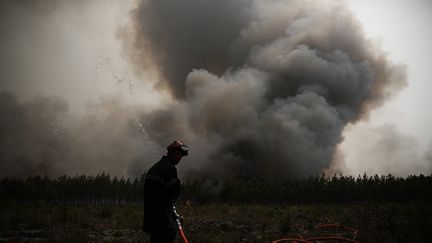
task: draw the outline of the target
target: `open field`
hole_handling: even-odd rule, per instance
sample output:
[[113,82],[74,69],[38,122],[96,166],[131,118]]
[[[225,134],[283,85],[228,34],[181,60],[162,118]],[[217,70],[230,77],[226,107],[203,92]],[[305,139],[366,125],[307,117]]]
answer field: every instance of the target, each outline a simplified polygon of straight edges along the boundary
[[[268,242],[297,233],[304,234],[320,223],[337,223],[357,229],[359,242],[430,242],[432,238],[432,208],[430,203],[374,203],[327,204],[247,204],[209,203],[187,207],[178,202],[178,211],[185,217],[184,224],[186,233],[191,242]],[[20,202],[1,202],[0,217],[0,242],[148,242],[147,236],[140,231],[142,218],[142,205],[116,205],[82,206],[59,203],[55,204]]]

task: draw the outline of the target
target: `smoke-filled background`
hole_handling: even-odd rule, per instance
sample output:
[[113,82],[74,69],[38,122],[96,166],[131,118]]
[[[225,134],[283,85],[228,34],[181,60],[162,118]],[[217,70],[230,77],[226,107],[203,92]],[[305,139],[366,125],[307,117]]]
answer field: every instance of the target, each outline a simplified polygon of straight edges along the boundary
[[[277,176],[308,176],[323,173],[389,173],[400,175],[431,173],[432,151],[413,135],[406,135],[398,125],[397,117],[389,106],[411,82],[411,66],[393,58],[389,52],[366,32],[367,21],[359,22],[362,6],[352,2],[331,1],[240,0],[136,1],[1,1],[0,29],[2,36],[0,48],[0,177],[36,175],[91,174],[106,172],[114,175],[135,177],[146,171],[164,152],[166,145],[176,139],[181,139],[190,145],[191,152],[178,167],[182,177],[226,178],[240,176],[272,177]],[[427,12],[429,2],[416,1]],[[425,113],[427,108],[415,107]]]

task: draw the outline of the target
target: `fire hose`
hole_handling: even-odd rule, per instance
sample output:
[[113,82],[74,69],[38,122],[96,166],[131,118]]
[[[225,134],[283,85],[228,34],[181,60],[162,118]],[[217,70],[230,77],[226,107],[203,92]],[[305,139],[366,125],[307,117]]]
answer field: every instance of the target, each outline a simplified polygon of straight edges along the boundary
[[188,241],[184,233],[181,223],[181,219],[182,217],[177,213],[176,208],[173,202],[173,212],[177,225],[178,230],[178,234],[183,243],[188,243]]
[[299,236],[295,238],[285,238],[273,241],[272,243],[294,242],[303,243],[309,243],[327,241],[342,241],[355,243],[359,243],[359,241],[355,238],[357,238],[358,230],[351,228],[338,224],[320,224],[315,227],[315,230],[321,230],[328,229],[337,228],[352,235],[350,238],[342,236],[326,236],[304,237],[300,235]]
[[[357,239],[358,230],[351,228],[338,224],[320,224],[315,227],[315,230],[335,229],[336,228],[345,232],[351,234],[351,237],[337,236],[324,236],[304,237],[300,235],[294,238],[285,238],[273,241],[272,243],[294,242],[303,243],[309,243],[327,241],[342,241],[356,243],[360,243]],[[177,225],[178,230],[178,234],[180,238],[183,243],[189,243],[184,233],[183,228],[181,222],[182,217],[177,213],[176,208],[173,202],[173,214],[175,218]]]

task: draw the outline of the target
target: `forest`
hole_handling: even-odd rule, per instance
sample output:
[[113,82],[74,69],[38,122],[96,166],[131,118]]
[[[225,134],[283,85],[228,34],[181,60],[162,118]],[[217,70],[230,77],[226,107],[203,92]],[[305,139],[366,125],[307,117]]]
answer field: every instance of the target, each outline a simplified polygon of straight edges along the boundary
[[[304,178],[267,179],[246,177],[231,179],[223,181],[206,179],[196,180],[187,180],[183,182],[181,200],[189,200],[198,203],[220,202],[235,203],[311,203],[315,202],[326,203],[341,203],[367,201],[372,202],[432,202],[432,175],[413,175],[406,177],[396,177],[391,175],[381,176],[369,176],[365,175],[356,177],[335,175],[331,177],[319,176]],[[0,189],[0,196],[1,200],[32,201],[39,200],[47,202],[62,202],[74,204],[96,205],[107,204],[137,204],[142,203],[142,193],[145,177],[132,179],[112,177],[103,173],[95,176],[78,175],[74,176],[62,176],[55,178],[36,176],[25,178],[5,178],[1,180]]]

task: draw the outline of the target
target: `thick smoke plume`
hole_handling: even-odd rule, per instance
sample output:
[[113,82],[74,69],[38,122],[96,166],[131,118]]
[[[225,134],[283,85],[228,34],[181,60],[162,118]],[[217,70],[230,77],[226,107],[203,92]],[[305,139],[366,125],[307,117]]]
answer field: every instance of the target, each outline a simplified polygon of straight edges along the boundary
[[[129,9],[123,1],[0,1],[0,32],[3,33],[0,48],[0,177],[12,176],[110,173],[114,175],[138,176],[160,157],[166,145],[174,139],[182,139],[191,146],[191,153],[180,165],[180,172],[189,177],[223,178],[239,176],[305,176],[322,173],[334,159],[337,145],[343,140],[341,133],[347,124],[354,123],[366,117],[371,109],[379,106],[406,85],[405,67],[391,62],[381,50],[367,39],[358,23],[342,4],[328,1],[242,0],[189,0],[185,1],[141,0],[131,13],[130,23],[109,16],[120,16]],[[142,97],[154,106],[139,104],[113,91],[120,85],[126,85],[130,91],[137,91],[117,77],[116,72],[107,71],[113,80],[103,83],[89,91],[88,83],[95,81],[83,74],[105,55],[114,56],[111,60],[121,59],[116,50],[123,45],[134,68],[139,74],[158,73],[160,78],[156,80],[158,92]],[[75,109],[89,92],[108,94],[85,102],[81,109]],[[112,37],[114,25],[121,22],[124,27],[116,32],[122,43]],[[173,100],[154,105],[167,92],[172,95]]]
[[353,123],[366,116],[369,110],[380,105],[407,84],[404,66],[392,63],[380,49],[365,37],[362,29],[349,11],[340,2],[314,1],[257,0],[253,1],[234,0],[210,1],[195,0],[185,1],[159,1],[143,0],[133,13],[135,36],[126,40],[134,45],[129,51],[138,69],[157,68],[161,77],[158,87],[169,91],[176,100],[175,104],[155,112],[142,114],[141,120],[152,139],[162,145],[174,137],[182,138],[192,146],[192,152],[184,166],[193,175],[228,177],[240,175],[269,177],[274,176],[306,176],[321,173],[332,161],[336,146],[342,141],[341,132],[348,123]]

